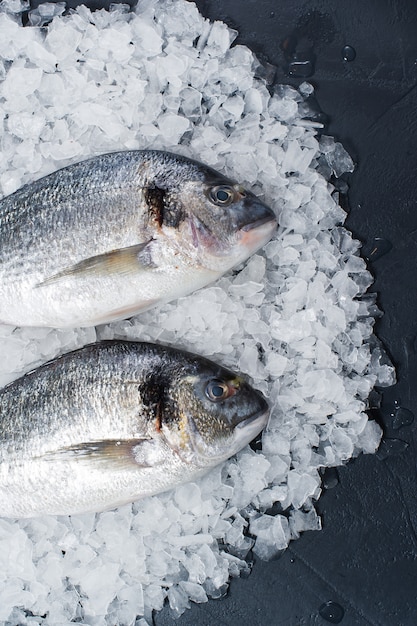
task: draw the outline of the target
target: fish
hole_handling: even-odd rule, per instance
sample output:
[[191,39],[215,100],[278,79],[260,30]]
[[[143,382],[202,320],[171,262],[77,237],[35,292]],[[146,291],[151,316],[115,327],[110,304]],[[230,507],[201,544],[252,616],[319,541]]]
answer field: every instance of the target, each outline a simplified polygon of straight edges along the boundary
[[206,165],[177,154],[154,150],[134,150],[104,154],[67,166],[25,186],[0,200],[0,322],[17,326],[53,327],[89,327],[131,317],[153,306],[179,298],[207,285],[244,261],[271,238],[277,226],[276,214],[251,192]]
[[61,356],[24,375],[0,391],[0,517],[23,518],[47,515],[69,515],[108,510],[196,479],[236,453],[256,437],[267,424],[270,411],[266,399],[239,375],[203,357],[169,346],[143,342],[111,340],[95,343]]

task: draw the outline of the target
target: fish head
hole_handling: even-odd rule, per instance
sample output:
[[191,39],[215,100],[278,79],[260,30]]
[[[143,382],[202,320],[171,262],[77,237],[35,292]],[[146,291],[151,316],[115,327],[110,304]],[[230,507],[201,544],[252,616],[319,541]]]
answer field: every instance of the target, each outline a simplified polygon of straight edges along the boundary
[[203,266],[215,271],[219,269],[223,271],[230,269],[245,260],[269,241],[277,227],[277,219],[274,212],[254,194],[238,184],[208,169],[201,181],[189,180],[182,188],[182,195],[187,197],[189,228],[194,246],[197,248],[200,261]]
[[166,236],[179,242],[181,250],[188,249],[192,257],[203,267],[213,271],[223,273],[245,260],[271,238],[277,226],[277,219],[274,211],[251,192],[210,167],[178,155],[155,152],[152,164],[155,172],[152,182],[145,195],[152,217]]
[[170,447],[185,461],[201,467],[210,467],[234,455],[256,437],[266,425],[269,415],[268,405],[262,394],[254,389],[238,375],[219,367],[216,371],[211,371],[188,374],[182,373],[171,387],[165,407],[162,413],[161,430]]

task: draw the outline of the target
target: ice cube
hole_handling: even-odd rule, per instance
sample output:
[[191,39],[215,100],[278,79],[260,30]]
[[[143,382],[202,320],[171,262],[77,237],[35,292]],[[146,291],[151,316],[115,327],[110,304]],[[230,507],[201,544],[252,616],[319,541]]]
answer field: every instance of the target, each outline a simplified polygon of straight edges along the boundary
[[313,475],[308,473],[302,472],[295,470],[290,470],[288,476],[288,501],[292,503],[295,509],[299,509],[310,497],[317,498],[320,493],[320,480],[317,475]]
[[208,36],[205,50],[210,57],[212,54],[219,55],[224,55],[237,35],[237,32],[229,28],[223,23],[219,21],[215,21],[212,25]]
[[287,547],[289,540],[289,531],[288,522],[286,518],[280,515],[274,517],[266,514],[251,521],[250,526],[250,532],[257,537],[256,539],[253,551],[264,560],[268,560]]
[[135,37],[136,45],[141,52],[147,57],[153,57],[161,53],[162,50],[163,40],[160,35],[160,31],[155,24],[151,24],[144,20],[134,20],[132,24],[132,32]]
[[21,97],[31,95],[40,85],[42,78],[42,70],[39,68],[11,67],[5,79],[1,85],[0,92],[5,99],[12,99],[18,95]]
[[189,127],[189,121],[184,117],[179,115],[171,114],[167,113],[159,117],[158,122],[158,126],[162,134],[166,139],[174,144],[179,143],[181,138]]
[[48,30],[45,41],[46,50],[57,58],[58,62],[62,62],[75,53],[82,39],[82,34],[75,28],[69,24],[64,28],[57,28]]
[[194,602],[200,603],[208,601],[207,595],[202,586],[194,582],[186,581],[180,581],[179,585],[186,593],[189,598]]
[[344,173],[349,172],[353,172],[355,166],[350,156],[347,152],[343,147],[341,143],[336,142],[334,146],[334,150],[330,152],[326,152],[326,159],[328,163],[336,177],[340,177]]

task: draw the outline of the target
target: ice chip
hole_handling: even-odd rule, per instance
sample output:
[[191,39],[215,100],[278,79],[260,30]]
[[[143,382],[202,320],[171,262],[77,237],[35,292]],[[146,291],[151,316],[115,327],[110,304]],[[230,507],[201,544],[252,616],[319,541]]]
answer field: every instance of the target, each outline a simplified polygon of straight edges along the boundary
[[377,450],[382,438],[382,430],[380,426],[374,421],[370,420],[366,422],[365,428],[361,432],[355,445],[359,451],[370,454],[374,453]]
[[237,32],[227,27],[223,22],[215,21],[212,25],[206,43],[206,51],[211,50],[207,53],[210,55],[212,49],[217,54],[224,54],[229,48],[231,44],[237,35]]
[[309,497],[317,498],[320,492],[320,481],[318,477],[307,473],[301,473],[296,470],[290,470],[288,477],[288,499],[293,505],[295,509],[299,509],[306,502]]
[[268,356],[267,364],[266,365],[266,369],[270,375],[274,377],[278,377],[283,374],[288,363],[288,359],[284,356],[277,353],[271,352]]
[[310,83],[304,82],[299,85],[298,89],[301,94],[305,97],[307,97],[314,93],[314,88]]
[[137,39],[137,45],[144,54],[148,57],[153,57],[159,54],[162,50],[163,40],[160,35],[157,27],[143,20],[134,20],[132,26],[133,33]]
[[49,30],[46,36],[45,43],[46,49],[51,53],[55,55],[59,62],[63,61],[75,53],[76,50],[82,39],[81,33],[75,28],[69,24],[64,28],[58,28],[51,30]]
[[332,431],[330,435],[329,439],[332,445],[336,457],[342,460],[346,460],[352,456],[354,445],[352,440],[344,429],[339,427],[335,427]]
[[236,95],[228,98],[223,104],[222,107],[224,110],[231,114],[233,121],[236,121],[242,115],[244,108],[244,102],[241,96]]
[[321,530],[321,521],[313,507],[307,511],[297,510],[291,511],[289,521],[291,533],[295,538],[299,536],[300,533],[309,530]]
[[182,100],[181,105],[181,109],[186,118],[190,120],[198,120],[201,116],[202,112],[201,101],[202,97],[200,92],[192,87],[186,87],[180,92],[180,96]]
[[168,592],[167,596],[169,601],[169,605],[175,617],[179,617],[190,606],[188,599],[189,597],[185,590],[179,587],[172,587]]
[[52,19],[56,16],[62,15],[66,8],[65,2],[46,2],[41,4],[36,8],[30,11],[29,16],[29,22],[31,26],[42,26],[49,23]]
[[21,97],[31,95],[40,85],[42,77],[42,70],[39,68],[23,68],[11,67],[4,81],[0,87],[0,92],[5,99],[11,99],[17,95]]
[[207,602],[208,598],[206,593],[201,585],[195,583],[190,581],[181,581],[179,585],[187,594],[190,599],[194,602],[198,603]]
[[200,489],[197,484],[191,483],[187,484],[176,488],[175,499],[178,505],[182,511],[192,511],[196,514],[200,513],[202,508],[201,493]]
[[234,285],[240,285],[244,284],[248,281],[255,283],[261,283],[264,277],[266,266],[265,259],[259,255],[253,255],[248,261],[244,268],[238,274],[234,281]]
[[179,142],[184,133],[186,132],[189,127],[189,122],[186,118],[179,115],[169,114],[164,114],[159,118],[158,123],[159,128],[162,134],[170,141],[174,144]]
[[343,147],[341,143],[336,142],[334,146],[334,150],[326,153],[326,159],[328,163],[336,177],[340,177],[344,173],[349,172],[353,172],[354,168],[354,164],[351,158],[347,152]]
[[120,622],[126,621],[126,623],[133,622],[138,615],[143,615],[144,611],[144,600],[143,587],[139,582],[122,588],[117,595],[118,599],[124,603],[119,611],[119,618]]
[[298,106],[296,101],[290,99],[284,98],[274,95],[271,100],[269,104],[269,113],[273,116],[282,121],[289,121],[293,119],[297,116],[298,110]]
[[255,553],[264,560],[268,560],[275,556],[280,551],[287,547],[289,540],[289,532],[287,519],[279,514],[275,517],[265,514],[263,516],[251,521],[250,526],[250,532],[256,536],[255,544],[253,549]]

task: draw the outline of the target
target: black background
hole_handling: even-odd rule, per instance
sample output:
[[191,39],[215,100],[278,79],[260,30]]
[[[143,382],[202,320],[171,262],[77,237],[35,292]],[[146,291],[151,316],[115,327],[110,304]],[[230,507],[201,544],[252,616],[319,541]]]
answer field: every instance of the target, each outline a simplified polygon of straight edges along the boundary
[[[375,328],[397,367],[398,384],[381,392],[383,404],[372,412],[384,427],[386,443],[379,455],[362,456],[327,476],[329,486],[318,503],[324,526],[322,532],[308,532],[290,546],[280,558],[267,564],[256,560],[250,578],[232,581],[227,597],[201,605],[194,605],[177,621],[167,608],[155,615],[155,626],[165,626],[175,623],[179,626],[305,626],[330,624],[318,611],[325,602],[336,602],[343,610],[342,626],[417,626],[417,512],[416,483],[417,421],[399,428],[399,406],[412,412],[404,414],[409,422],[417,410],[417,316],[416,312],[417,234],[416,166],[417,159],[417,0],[197,0],[196,4],[204,16],[223,21],[240,32],[237,42],[247,45],[263,60],[276,66],[275,83],[300,84],[304,79],[288,75],[310,65],[312,73],[307,79],[314,85],[320,109],[327,115],[326,133],[340,139],[358,165],[349,179],[349,215],[346,225],[362,243],[376,281],[372,287],[385,314]],[[354,61],[343,61],[343,46],[351,45],[357,53]],[[106,6],[106,2],[90,2],[89,7]],[[382,255],[387,243],[393,244],[391,250]]]

